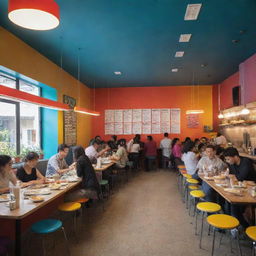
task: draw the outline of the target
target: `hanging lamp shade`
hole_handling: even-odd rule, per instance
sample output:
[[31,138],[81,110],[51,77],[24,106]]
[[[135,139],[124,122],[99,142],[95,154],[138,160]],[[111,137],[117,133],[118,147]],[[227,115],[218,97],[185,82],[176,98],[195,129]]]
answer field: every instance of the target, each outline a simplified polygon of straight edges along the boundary
[[59,25],[60,21],[59,7],[57,3],[53,0],[9,0],[8,12],[8,16],[11,21],[17,25],[28,29],[37,30],[48,30],[56,28]]
[[219,119],[223,119],[224,117],[223,113],[219,113],[218,117]]
[[89,115],[96,116],[100,116],[100,112],[93,111],[85,108],[79,107],[75,107],[74,110],[76,112]]
[[68,111],[71,110],[69,106],[69,105],[59,102],[51,100],[38,96],[34,95],[15,89],[7,87],[3,85],[0,85],[0,98],[2,98],[12,100],[18,102],[24,102],[34,104],[41,107],[44,107],[56,110],[64,111]]

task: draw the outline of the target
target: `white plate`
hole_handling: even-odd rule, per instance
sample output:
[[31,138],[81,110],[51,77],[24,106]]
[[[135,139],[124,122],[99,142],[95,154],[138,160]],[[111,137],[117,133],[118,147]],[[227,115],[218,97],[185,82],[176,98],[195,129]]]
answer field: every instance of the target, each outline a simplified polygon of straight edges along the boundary
[[103,164],[107,164],[111,163],[111,160],[106,160],[101,163]]
[[9,200],[9,199],[8,195],[0,195],[0,202],[8,202]]

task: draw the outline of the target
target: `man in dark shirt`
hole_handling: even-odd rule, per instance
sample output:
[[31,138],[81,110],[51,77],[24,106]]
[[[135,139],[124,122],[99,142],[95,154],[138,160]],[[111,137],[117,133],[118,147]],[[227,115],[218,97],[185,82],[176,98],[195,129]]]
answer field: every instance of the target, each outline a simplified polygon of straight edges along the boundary
[[[256,172],[254,169],[252,161],[248,158],[240,157],[238,152],[236,148],[230,147],[224,151],[224,153],[225,159],[229,166],[230,171],[230,175],[231,174],[235,175],[238,181],[248,180],[255,181],[256,181]],[[242,226],[246,229],[249,225],[245,218],[244,218],[243,214],[245,210],[246,206],[230,204],[229,206],[231,213],[231,215],[237,218]]]

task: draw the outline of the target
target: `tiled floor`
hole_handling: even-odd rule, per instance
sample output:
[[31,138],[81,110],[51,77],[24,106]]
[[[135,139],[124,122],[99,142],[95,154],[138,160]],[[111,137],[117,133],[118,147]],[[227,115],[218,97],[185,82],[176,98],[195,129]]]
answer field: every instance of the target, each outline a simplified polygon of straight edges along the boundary
[[[74,237],[70,237],[70,243],[71,255],[76,256],[119,256],[123,255],[128,256],[187,256],[210,255],[212,236],[208,236],[206,229],[203,241],[203,249],[199,249],[199,237],[194,235],[194,217],[189,217],[177,188],[177,178],[175,173],[161,170],[159,171],[147,173],[143,172],[133,178],[112,195],[106,204],[106,210],[103,212],[100,205],[87,209],[82,217],[79,217],[78,224],[78,241],[76,242]],[[48,255],[68,255],[62,237],[58,234],[47,239]],[[217,233],[216,255],[236,255],[230,253],[229,236],[225,235],[219,248],[219,240],[220,234]],[[38,241],[32,241],[25,255],[38,255],[41,251]],[[243,255],[250,255],[249,241],[242,241],[242,245]],[[65,225],[69,235],[71,222],[67,221]],[[56,242],[55,252],[50,248],[54,239]],[[235,253],[237,244],[233,243]]]

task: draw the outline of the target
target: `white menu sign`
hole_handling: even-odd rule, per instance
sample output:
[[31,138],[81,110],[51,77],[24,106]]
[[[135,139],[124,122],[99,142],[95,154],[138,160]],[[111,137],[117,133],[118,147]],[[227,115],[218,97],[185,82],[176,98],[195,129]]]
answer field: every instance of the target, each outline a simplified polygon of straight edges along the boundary
[[123,123],[115,123],[115,135],[119,135],[123,134]]
[[133,128],[132,126],[133,130],[133,134],[141,134],[142,130],[141,128],[142,128],[141,122],[133,122],[133,126],[132,124]]
[[132,122],[132,110],[130,109],[125,109],[127,110],[123,110],[123,121],[126,122]]
[[176,109],[171,109],[171,133],[178,134],[180,134],[180,109],[178,108]]
[[141,122],[142,121],[141,118],[142,114],[142,110],[140,109],[133,109],[132,116],[132,121],[135,122]]
[[114,123],[105,123],[105,135],[111,135],[115,134],[115,130]]
[[127,123],[129,122],[124,122],[123,125],[123,134],[132,134],[132,123],[131,122]]
[[115,111],[113,110],[105,110],[105,123],[110,123],[114,122],[114,115]]
[[120,123],[118,122],[123,122],[123,110],[115,110],[115,122],[118,123],[116,122]]

